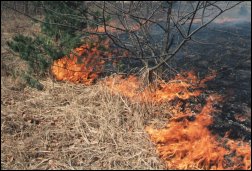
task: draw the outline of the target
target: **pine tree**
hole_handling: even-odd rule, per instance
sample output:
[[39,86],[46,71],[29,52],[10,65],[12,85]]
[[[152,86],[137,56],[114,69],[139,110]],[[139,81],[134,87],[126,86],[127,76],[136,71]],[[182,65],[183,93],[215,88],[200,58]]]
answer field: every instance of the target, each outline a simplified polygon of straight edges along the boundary
[[29,65],[29,69],[28,74],[24,75],[25,79],[29,85],[36,88],[41,89],[41,86],[35,86],[40,84],[38,83],[34,84],[39,77],[44,76],[49,67],[53,61],[70,53],[71,50],[83,44],[81,40],[81,31],[87,27],[86,18],[86,9],[83,2],[75,1],[36,1],[37,5],[41,5],[44,10],[44,18],[41,24],[41,33],[32,38],[32,36],[16,35],[12,40],[8,42],[8,46],[14,51],[18,53],[23,60],[27,61]]

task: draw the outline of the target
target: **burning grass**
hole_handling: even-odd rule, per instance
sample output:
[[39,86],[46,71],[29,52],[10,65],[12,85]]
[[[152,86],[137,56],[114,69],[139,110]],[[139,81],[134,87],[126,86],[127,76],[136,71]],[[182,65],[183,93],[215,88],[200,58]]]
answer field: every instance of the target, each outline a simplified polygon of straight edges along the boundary
[[[158,130],[154,129],[150,126],[145,129],[150,134],[152,141],[157,144],[157,150],[161,158],[165,160],[168,168],[181,169],[204,169],[210,170],[236,169],[234,170],[240,169],[249,170],[252,165],[248,163],[251,161],[251,150],[249,144],[224,138],[220,141],[217,140],[217,136],[212,135],[212,134],[207,127],[212,123],[212,116],[211,116],[214,112],[213,104],[221,101],[221,97],[217,95],[210,95],[207,100],[207,102],[200,113],[192,120],[187,119],[189,118],[179,116],[175,119],[171,119],[166,128]],[[225,148],[223,144],[228,145]],[[242,146],[237,144],[242,143]],[[232,153],[236,155],[231,156]],[[223,141],[227,141],[227,143]]]
[[[54,61],[51,70],[53,74],[56,78],[58,80],[68,81],[76,83],[78,82],[87,85],[91,85],[101,72],[103,69],[104,60],[100,59],[100,56],[109,56],[109,53],[100,51],[99,52],[98,47],[95,43],[93,46],[87,44],[75,49],[73,53],[71,53],[68,58],[68,56],[66,56],[58,60]],[[106,45],[105,41],[102,43]]]
[[206,87],[205,82],[210,80],[217,76],[215,72],[211,73],[203,79],[199,80],[194,72],[191,71],[186,73],[186,72],[179,74],[173,79],[168,82],[161,80],[159,82],[159,88],[153,91],[148,88],[144,86],[143,82],[136,76],[130,75],[128,78],[124,78],[121,76],[108,77],[104,82],[111,90],[113,92],[117,92],[131,99],[132,100],[139,101],[152,102],[156,102],[160,103],[161,102],[170,101],[177,98],[184,100],[188,99],[191,97],[195,97],[199,96],[202,92],[200,89]]
[[[222,96],[214,94],[208,94],[204,104],[197,100],[199,110],[195,113],[192,109],[190,99],[200,97],[206,87],[205,83],[216,76],[215,72],[211,73],[205,78],[201,80],[192,72],[183,73],[168,82],[159,82],[160,87],[154,91],[150,91],[135,75],[124,79],[120,76],[110,77],[95,85],[91,85],[102,70],[103,61],[98,58],[102,55],[96,46],[83,45],[79,48],[75,49],[74,53],[55,62],[51,69],[56,79],[78,83],[92,86],[87,87],[81,84],[62,83],[58,82],[54,83],[48,79],[41,82],[45,85],[44,91],[38,91],[27,87],[22,90],[14,90],[12,86],[13,80],[5,75],[1,76],[1,169],[161,169],[165,168],[172,169],[251,169],[251,148],[248,143],[237,140],[231,140],[227,137],[220,137],[212,134],[208,127],[213,121],[213,116],[217,111],[213,105],[222,102]],[[161,163],[155,154],[155,150],[148,138],[146,131],[157,148],[157,153],[164,162],[166,166]],[[160,120],[155,118],[169,114],[169,118],[164,120],[165,126],[160,128]],[[79,64],[77,55],[82,55],[88,53]]]
[[31,33],[32,23],[26,18],[20,15],[14,15],[4,14],[1,18],[1,30],[2,34],[1,41],[1,147],[1,169],[66,169],[140,169],[163,169],[164,167],[155,152],[155,148],[149,140],[148,136],[144,130],[145,117],[146,111],[141,105],[137,104],[132,105],[124,97],[112,95],[108,90],[104,89],[104,85],[98,84],[87,87],[82,85],[68,83],[54,82],[48,78],[40,82],[46,87],[41,91],[27,87],[15,77],[21,76],[17,72],[26,68],[25,64],[19,57],[15,56],[7,50],[5,42],[10,39],[16,33]]
[[[168,169],[234,169],[244,169],[249,170],[251,167],[251,148],[249,143],[238,140],[234,141],[226,137],[218,137],[217,135],[213,135],[208,128],[213,122],[213,115],[218,111],[214,108],[214,104],[222,103],[222,97],[217,94],[209,94],[205,105],[201,102],[199,103],[201,111],[200,109],[198,113],[194,113],[192,105],[189,101],[192,97],[200,96],[203,92],[201,89],[206,87],[205,83],[216,76],[216,71],[210,74],[201,80],[192,72],[188,72],[176,76],[175,79],[166,83],[162,83],[160,88],[155,91],[151,91],[147,88],[141,90],[142,85],[140,80],[133,76],[123,80],[121,77],[110,78],[105,81],[112,92],[117,92],[125,96],[134,101],[147,102],[155,102],[158,104],[166,102],[177,101],[177,105],[174,105],[173,110],[170,110],[172,117],[167,124],[165,128],[159,129],[153,128],[153,125],[146,126],[146,130],[150,136],[152,141],[157,145],[157,151],[159,155],[165,162]],[[160,114],[163,115],[162,110]]]
[[[151,104],[158,105],[166,102],[170,102],[178,99],[178,103],[174,107],[171,111],[173,117],[167,124],[166,128],[160,129],[155,129],[150,125],[146,127],[146,131],[150,134],[151,139],[157,146],[157,151],[159,155],[165,162],[168,169],[250,169],[251,165],[248,161],[251,161],[250,155],[251,151],[250,145],[241,141],[234,141],[230,144],[231,140],[225,137],[218,140],[216,135],[212,134],[208,127],[213,123],[212,116],[216,111],[214,107],[213,108],[214,103],[221,103],[222,99],[220,95],[210,94],[206,101],[205,105],[200,102],[198,103],[200,109],[198,113],[193,112],[188,100],[193,97],[196,98],[201,95],[206,87],[206,82],[215,78],[216,76],[216,72],[212,72],[203,79],[199,79],[193,71],[180,74],[177,75],[174,79],[167,82],[160,80],[158,89],[152,90],[144,85],[142,81],[138,77],[131,75],[126,78],[117,75],[113,77],[109,77],[102,81],[111,91],[114,94],[119,94],[127,98],[132,102],[137,102],[143,104]],[[73,72],[72,75],[66,75],[65,80],[72,81],[72,77],[76,76]],[[77,62],[73,60],[68,62],[70,66]],[[184,101],[184,107],[179,101]],[[240,143],[245,144],[241,146],[237,145]],[[84,71],[83,76],[86,77]],[[159,112],[162,116],[162,111]],[[54,72],[56,74],[62,74]]]

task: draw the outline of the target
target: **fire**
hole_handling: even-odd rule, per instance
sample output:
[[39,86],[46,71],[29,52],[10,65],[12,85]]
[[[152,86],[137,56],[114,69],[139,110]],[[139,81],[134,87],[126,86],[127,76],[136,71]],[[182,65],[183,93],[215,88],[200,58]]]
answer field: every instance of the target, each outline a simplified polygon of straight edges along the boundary
[[[82,83],[86,85],[91,85],[94,81],[99,75],[102,72],[105,61],[102,57],[106,57],[107,58],[111,57],[111,53],[98,50],[100,44],[96,43],[91,44],[86,44],[81,46],[73,50],[73,51],[69,56],[65,56],[62,58],[53,62],[53,64],[51,68],[52,73],[55,77],[57,80],[64,81],[68,81],[76,83]],[[108,49],[108,42],[107,40],[102,42],[103,46]]]
[[131,99],[136,98],[136,96],[140,95],[140,91],[139,91],[141,86],[141,82],[139,81],[137,77],[132,75],[127,78],[124,79],[122,76],[118,75],[114,76],[116,77],[110,77],[105,80],[105,84],[115,93],[115,92],[119,93],[124,96],[131,98]]
[[[173,114],[173,118],[169,120],[166,127],[162,129],[156,129],[151,125],[147,126],[146,130],[150,137],[157,147],[157,152],[162,159],[166,162],[168,169],[247,169],[251,169],[251,149],[249,144],[241,141],[235,141],[231,140],[226,137],[222,138],[213,135],[207,127],[213,123],[212,115],[218,110],[213,107],[215,103],[222,103],[222,97],[216,94],[212,94],[206,99],[206,103],[204,106],[201,104],[197,104],[202,107],[200,112],[196,115],[190,108],[189,102],[187,102],[185,110],[181,112],[181,103],[178,102],[171,111]],[[174,79],[167,82],[160,82],[160,88],[154,91],[149,91],[148,87],[144,88],[143,84],[137,77],[132,75],[127,78],[120,76],[110,77],[105,80],[105,83],[113,93],[118,93],[128,98],[133,101],[148,102],[148,101],[161,103],[177,99],[186,100],[192,97],[196,97],[202,94],[202,89],[206,87],[206,82],[215,78],[216,74],[214,71],[201,80],[200,80],[193,71],[177,75]]]
[[[244,142],[231,140],[226,137],[222,138],[212,134],[208,128],[213,122],[213,114],[218,111],[213,107],[215,103],[221,103],[223,99],[220,95],[214,94],[210,94],[206,100],[205,106],[199,102],[198,107],[200,112],[196,113],[191,109],[189,99],[196,98],[202,94],[207,82],[215,78],[217,72],[212,72],[203,79],[200,80],[193,71],[182,73],[177,75],[174,79],[167,82],[159,80],[159,87],[151,91],[148,85],[144,85],[142,80],[133,75],[125,78],[118,75],[108,77],[102,82],[114,93],[118,93],[128,98],[132,101],[141,102],[152,102],[159,103],[177,101],[171,110],[173,117],[167,124],[165,128],[159,129],[154,128],[153,125],[147,125],[146,130],[150,137],[157,147],[157,152],[167,165],[167,169],[251,169],[251,148],[249,144]],[[101,56],[111,57],[111,53],[98,51],[99,43],[92,44],[94,45],[86,44],[73,50],[69,57],[66,56],[54,62],[52,66],[52,72],[56,79],[77,83],[79,82],[88,85],[92,84],[102,71],[104,66],[104,61]],[[183,100],[186,104],[183,110],[181,110],[182,102]],[[108,42],[103,42],[108,49]]]
[[[226,144],[228,148],[223,147],[221,142],[218,142],[215,136],[214,137],[207,128],[212,122],[209,112],[212,112],[211,106],[212,101],[208,99],[207,105],[203,108],[202,112],[198,115],[194,121],[190,121],[185,118],[181,121],[176,120],[172,120],[168,125],[167,123],[167,128],[161,129],[160,130],[154,129],[150,126],[146,127],[146,131],[150,134],[152,141],[157,144],[157,151],[162,159],[164,159],[167,165],[167,168],[180,169],[216,169],[220,170],[225,169],[244,169],[249,170],[251,167],[251,151],[250,147],[247,143],[243,143],[243,145],[237,146],[240,143],[229,140]],[[228,160],[226,159],[227,155],[230,159],[233,166],[229,166]],[[233,152],[236,152],[237,155],[231,156]]]
[[[106,31],[112,33],[119,32],[119,30],[124,29],[120,22],[119,22],[115,20],[110,20],[112,21],[107,22]],[[105,28],[104,25],[100,25],[100,27],[99,25],[95,31],[98,32],[103,33],[105,32]],[[116,29],[117,28],[119,29]]]
[[155,90],[154,92],[149,91],[148,87],[143,88],[144,86],[140,79],[132,75],[127,78],[123,78],[122,76],[115,76],[114,78],[110,77],[106,79],[105,83],[114,93],[116,92],[126,97],[128,97],[132,100],[143,101],[155,102],[159,102],[170,101],[176,98],[185,100],[191,97],[196,97],[201,94],[201,90],[198,89],[205,87],[205,82],[215,77],[216,73],[214,72],[205,77],[203,80],[199,81],[195,73],[192,70],[191,72],[179,74],[172,80],[168,82],[161,81],[159,82],[160,88]]
[[[247,169],[251,168],[247,161],[251,161],[250,156],[250,149],[248,145],[242,146],[238,148],[235,145],[229,146],[230,150],[229,150],[222,146],[220,142],[217,141],[216,137],[211,134],[207,127],[212,123],[212,118],[211,114],[216,110],[212,108],[213,103],[220,102],[222,98],[217,95],[210,95],[207,100],[207,102],[200,113],[196,116],[194,121],[190,121],[185,117],[180,117],[180,119],[173,119],[167,124],[166,128],[158,130],[153,128],[150,126],[146,127],[146,131],[150,134],[152,141],[157,144],[157,150],[161,158],[165,160],[168,168],[181,169],[228,169],[228,165],[227,161],[225,160],[225,156],[230,155],[234,150],[238,150],[239,155],[245,156],[243,160],[244,160],[245,166],[234,166],[229,168],[230,169],[234,168]],[[235,161],[240,157],[234,155],[234,159],[230,158]]]
[[[112,33],[118,33],[124,31],[122,30],[126,30],[124,32],[127,30],[134,31],[138,31],[140,29],[140,25],[137,23],[131,21],[130,24],[128,22],[127,27],[124,25],[119,21],[115,19],[113,20],[112,20],[106,23],[107,24],[106,29],[107,32]],[[97,32],[101,32],[101,33],[105,32],[105,28],[104,25],[100,25],[100,27],[99,25],[95,31]]]
[[[241,142],[237,142],[233,140],[228,140],[227,144],[229,145],[230,149],[232,149],[234,153],[235,152],[237,157],[233,159],[233,161],[235,164],[235,169],[251,170],[251,148],[249,144],[247,143]],[[242,163],[243,163],[243,165],[239,164]]]

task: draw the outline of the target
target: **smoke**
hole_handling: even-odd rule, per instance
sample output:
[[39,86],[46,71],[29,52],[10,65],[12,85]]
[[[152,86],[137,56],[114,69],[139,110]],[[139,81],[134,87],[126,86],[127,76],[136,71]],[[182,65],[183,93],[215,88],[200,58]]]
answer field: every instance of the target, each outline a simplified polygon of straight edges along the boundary
[[227,11],[214,21],[216,23],[227,23],[225,22],[232,23],[249,22],[251,22],[251,2],[244,2],[233,8],[228,11]]

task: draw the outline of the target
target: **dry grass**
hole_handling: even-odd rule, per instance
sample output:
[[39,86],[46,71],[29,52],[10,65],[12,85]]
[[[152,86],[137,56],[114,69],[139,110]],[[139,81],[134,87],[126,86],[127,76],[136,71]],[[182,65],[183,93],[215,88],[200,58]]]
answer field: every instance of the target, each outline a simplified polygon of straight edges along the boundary
[[25,70],[25,64],[18,58],[6,50],[5,42],[18,31],[25,33],[31,28],[32,24],[20,16],[6,16],[2,15],[1,30],[2,35],[1,42],[1,107],[1,169],[163,169],[164,165],[160,161],[155,151],[155,147],[151,143],[147,134],[144,129],[149,118],[146,108],[138,104],[129,103],[126,99],[118,95],[112,95],[101,83],[88,87],[66,83],[54,82],[48,78],[42,81],[45,87],[44,91],[40,91],[27,87],[17,78],[21,69]]
[[39,31],[39,26],[36,22],[35,24],[22,15],[16,14],[10,11],[5,10],[2,12],[1,19],[1,77],[4,76],[12,76],[12,78],[16,81],[13,85],[14,87],[19,88],[21,87],[17,84],[23,84],[21,80],[17,78],[21,75],[21,74],[27,70],[27,63],[19,58],[19,57],[10,50],[7,45],[6,42],[12,40],[12,37],[18,34],[22,34],[31,36],[35,33]]
[[2,156],[1,160],[3,169],[161,169],[162,165],[155,154],[155,150],[144,130],[144,114],[140,106],[129,104],[126,99],[113,95],[101,85],[96,85],[87,87],[65,83],[54,83],[49,79],[42,82],[45,86],[45,91],[37,91],[28,87],[21,91],[16,92],[3,85],[1,89],[2,93],[1,109],[1,139],[2,143],[1,150]]

